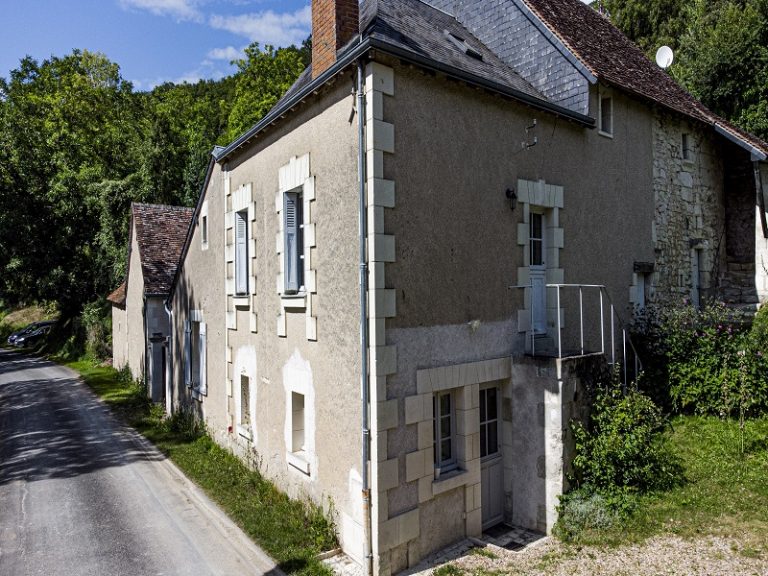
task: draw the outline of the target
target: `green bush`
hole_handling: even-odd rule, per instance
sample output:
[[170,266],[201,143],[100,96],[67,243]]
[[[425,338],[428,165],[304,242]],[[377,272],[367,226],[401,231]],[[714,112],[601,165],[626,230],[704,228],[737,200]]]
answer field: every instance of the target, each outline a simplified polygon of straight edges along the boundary
[[631,388],[624,396],[618,386],[612,386],[607,389],[599,391],[592,410],[589,429],[577,421],[572,426],[576,450],[573,462],[573,479],[578,486],[591,485],[596,489],[611,492],[622,490],[641,492],[672,487],[681,481],[682,474],[680,466],[664,438],[663,431],[667,423],[660,410],[643,392]]
[[659,405],[673,412],[748,417],[763,413],[768,409],[768,360],[765,354],[768,344],[768,309],[760,309],[752,324],[744,313],[715,302],[700,310],[692,306],[649,308],[635,321],[632,338],[641,346],[646,372],[645,389]]

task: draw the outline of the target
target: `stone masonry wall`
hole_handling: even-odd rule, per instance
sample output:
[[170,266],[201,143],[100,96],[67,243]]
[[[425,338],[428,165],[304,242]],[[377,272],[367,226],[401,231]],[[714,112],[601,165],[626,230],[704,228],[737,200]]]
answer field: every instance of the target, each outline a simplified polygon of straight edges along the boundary
[[[706,137],[699,128],[670,114],[658,112],[654,121],[653,136],[653,190],[655,202],[655,212],[652,234],[656,258],[652,282],[657,301],[681,301],[691,298],[694,281],[692,274],[698,258],[703,298],[712,293],[724,263],[724,217],[722,164],[711,137]],[[689,159],[683,160],[683,134],[689,134]]]

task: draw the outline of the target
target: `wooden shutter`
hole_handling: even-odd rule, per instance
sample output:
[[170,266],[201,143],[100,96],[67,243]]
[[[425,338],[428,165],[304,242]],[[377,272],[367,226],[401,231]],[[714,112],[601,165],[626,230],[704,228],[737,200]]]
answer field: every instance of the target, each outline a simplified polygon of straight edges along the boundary
[[207,363],[206,358],[207,348],[206,343],[207,338],[206,333],[206,324],[200,321],[199,326],[199,390],[200,394],[207,395]]
[[301,201],[299,194],[293,192],[284,194],[284,262],[285,294],[296,294],[299,289],[299,265],[301,264],[299,260],[299,224],[298,219],[299,213],[298,206],[298,202]]
[[236,294],[241,295],[248,293],[248,264],[247,260],[248,256],[247,241],[247,212],[237,212],[235,215],[235,274]]
[[187,319],[185,323],[184,340],[184,377],[185,385],[189,388],[192,384],[192,377],[191,340],[191,322]]

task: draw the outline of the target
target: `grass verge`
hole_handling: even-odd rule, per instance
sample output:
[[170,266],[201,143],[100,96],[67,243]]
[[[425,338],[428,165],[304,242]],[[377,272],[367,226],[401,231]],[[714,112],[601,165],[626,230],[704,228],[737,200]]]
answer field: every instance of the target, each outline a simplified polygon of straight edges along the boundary
[[143,388],[112,368],[94,365],[92,361],[79,361],[65,364],[80,373],[84,380],[123,421],[136,429],[152,442],[168,457],[214,501],[257,543],[273,558],[285,573],[306,576],[333,575],[315,556],[322,551],[331,549],[338,545],[332,524],[318,507],[313,504],[289,499],[259,473],[250,469],[239,459],[218,445],[200,429],[194,419],[180,414],[168,419],[148,401]]
[[768,558],[768,439],[768,417],[747,421],[742,436],[738,422],[711,417],[679,416],[673,420],[669,435],[673,449],[681,458],[685,476],[684,484],[668,491],[651,493],[637,498],[635,510],[627,519],[610,529],[583,531],[574,541],[579,544],[611,546],[641,541],[658,534],[673,534],[683,537],[694,537],[711,534],[733,538],[749,543],[753,554]]

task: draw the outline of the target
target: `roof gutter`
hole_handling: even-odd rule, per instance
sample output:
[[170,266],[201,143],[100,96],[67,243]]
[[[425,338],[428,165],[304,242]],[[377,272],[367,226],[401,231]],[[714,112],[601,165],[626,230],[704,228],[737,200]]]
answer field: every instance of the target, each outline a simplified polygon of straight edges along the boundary
[[216,162],[222,163],[240,148],[251,140],[269,125],[273,123],[342,70],[353,64],[372,48],[408,62],[436,72],[442,73],[467,83],[519,101],[534,108],[539,109],[590,128],[595,127],[595,120],[590,117],[535,97],[505,85],[497,83],[415,54],[378,39],[367,37],[360,42],[354,44],[338,59],[336,63],[303,88],[267,113],[258,123],[214,156]]
[[739,138],[735,135],[727,130],[715,121],[714,126],[716,132],[747,151],[751,153],[751,159],[753,162],[766,161],[766,154],[761,151],[747,142]]

